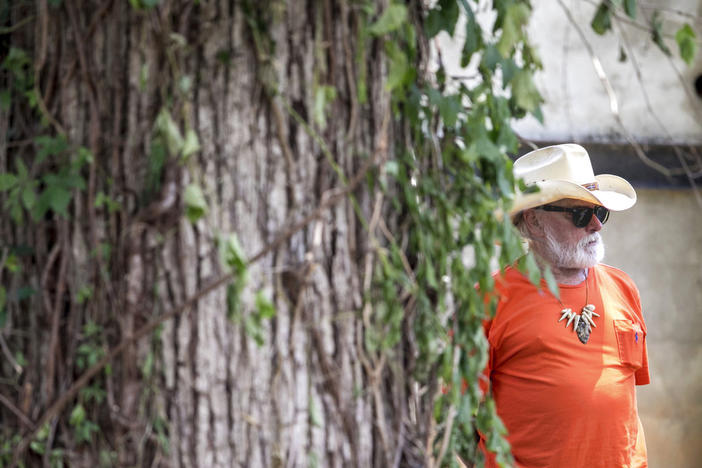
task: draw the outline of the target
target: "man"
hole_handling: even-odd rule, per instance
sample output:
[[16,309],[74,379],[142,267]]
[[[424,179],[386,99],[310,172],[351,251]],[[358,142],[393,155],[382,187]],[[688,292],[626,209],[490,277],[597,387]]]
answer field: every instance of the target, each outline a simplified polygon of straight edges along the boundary
[[[559,285],[560,297],[553,296],[543,280],[537,288],[516,268],[495,275],[498,304],[495,317],[486,323],[486,332],[490,347],[489,363],[486,371],[498,413],[505,424],[517,467],[647,467],[644,435],[637,412],[635,385],[649,384],[645,328],[638,291],[630,278],[622,271],[600,263],[605,251],[599,232],[612,211],[626,210],[636,203],[636,192],[626,180],[613,175],[595,176],[586,149],[574,144],[564,144],[538,149],[523,156],[514,163],[514,173],[528,185],[538,186],[538,191],[518,195],[510,215],[529,245],[543,271],[549,267]],[[488,454],[486,466],[495,466],[494,456]]]

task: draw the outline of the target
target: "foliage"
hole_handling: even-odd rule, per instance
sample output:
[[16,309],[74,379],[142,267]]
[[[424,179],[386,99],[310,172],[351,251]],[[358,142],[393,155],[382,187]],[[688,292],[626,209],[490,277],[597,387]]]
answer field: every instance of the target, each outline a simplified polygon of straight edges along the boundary
[[[417,32],[396,20],[405,16],[402,5],[391,5],[368,30],[373,33],[383,32],[390,70],[387,86],[391,91],[395,118],[409,124],[395,157],[387,166],[387,193],[401,212],[404,251],[392,242],[387,253],[380,252],[371,295],[375,328],[365,332],[368,352],[391,349],[399,342],[402,322],[411,314],[419,355],[415,376],[421,383],[432,377],[435,368],[449,391],[435,403],[435,418],[454,430],[433,441],[438,454],[442,437],[449,441],[447,453],[462,452],[474,459],[474,430],[479,429],[489,437],[489,449],[496,451],[501,462],[510,463],[509,446],[503,437],[505,432],[488,395],[482,393],[479,377],[486,362],[487,345],[481,324],[490,313],[483,295],[492,289],[492,261],[498,256],[502,265],[510,264],[521,252],[521,245],[508,219],[493,214],[508,211],[515,186],[507,153],[515,153],[519,142],[510,127],[510,119],[531,113],[539,119],[541,98],[533,83],[533,74],[541,66],[524,32],[531,11],[528,2],[510,1],[494,2],[496,18],[490,28],[476,18],[477,12],[468,2],[440,1],[428,14],[424,29],[429,40],[443,30],[457,38],[464,35],[462,65],[475,64],[480,79],[471,87],[450,77],[441,62],[434,78],[413,73],[418,57]],[[468,17],[464,32],[455,30],[461,10]],[[463,258],[468,250],[474,255],[472,264],[467,265]],[[450,464],[453,456],[439,461]],[[455,409],[456,421],[450,424]],[[499,253],[495,244],[503,245]]]
[[[616,16],[618,11],[623,11],[627,17],[635,21],[637,17],[637,5],[636,0],[602,0],[599,5],[590,23],[593,30],[598,34],[603,35],[612,29],[612,18]],[[689,66],[692,62],[697,52],[696,36],[693,29],[689,24],[685,23],[675,32],[675,40],[678,45],[680,56]],[[651,39],[663,53],[670,56],[672,54],[664,39],[663,21],[659,10],[654,10],[650,20]]]
[[[218,252],[226,287],[227,318],[258,346],[265,346],[270,322],[279,317],[279,298],[267,288],[250,292],[253,260],[234,233],[219,233],[210,216],[217,209],[199,155],[204,149],[194,123],[191,101],[207,77],[200,76],[189,54],[205,48],[203,39],[182,30],[196,21],[180,19],[167,0],[130,0],[128,10],[142,39],[152,36],[157,50],[139,55],[141,63],[124,65],[130,94],[107,100],[99,92],[103,76],[73,48],[91,42],[90,36],[109,17],[112,4],[95,14],[85,31],[74,31],[70,18],[74,3],[53,0],[47,6],[58,19],[29,17],[2,30],[1,43],[7,45],[0,69],[0,115],[8,125],[0,175],[0,213],[6,238],[0,246],[0,329],[12,352],[3,351],[2,394],[14,394],[32,417],[49,415],[28,441],[28,459],[62,467],[75,453],[91,451],[103,466],[114,466],[127,451],[140,453],[132,465],[147,465],[146,455],[170,453],[169,422],[160,403],[163,370],[160,328],[136,359],[101,364],[105,356],[129,336],[125,315],[139,323],[165,315],[166,304],[186,299],[154,287],[162,276],[174,275],[157,250],[183,218],[203,251]],[[315,68],[306,112],[299,112],[276,76],[275,18],[284,3],[246,1],[230,5],[242,17],[255,57],[262,119],[284,119],[304,129],[332,170],[328,177],[335,180],[369,239],[370,275],[357,319],[362,327],[359,354],[372,362],[390,362],[382,374],[388,388],[397,368],[425,391],[421,397],[438,431],[426,435],[427,460],[452,466],[455,453],[476,461],[475,430],[481,431],[503,465],[512,461],[494,402],[480,384],[489,349],[481,324],[494,311],[492,271],[516,261],[535,284],[541,278],[532,256],[525,255],[507,214],[517,186],[508,154],[515,154],[520,143],[511,128],[512,120],[531,115],[540,120],[542,99],[532,77],[542,66],[525,32],[532,11],[528,0],[496,0],[484,9],[471,0],[437,0],[430,9],[422,2],[393,0],[380,10],[371,1],[351,2],[355,37],[348,54],[355,96],[347,96],[339,83],[323,78],[330,73],[321,13],[313,18]],[[337,106],[352,101],[363,108],[375,105],[370,79],[381,80],[391,106],[389,158],[376,164],[348,134],[352,157],[369,163],[363,190],[353,186],[333,151],[328,130]],[[80,94],[90,105],[75,112],[83,119],[67,132],[51,114],[63,104],[49,99],[49,92],[80,76]],[[453,68],[426,53],[438,35],[449,35],[461,43],[460,65],[476,75],[469,83],[450,75]],[[112,404],[120,378],[138,379],[137,422],[115,423]],[[71,31],[60,43],[74,55],[60,56],[61,66],[47,67],[41,37],[33,37],[49,23]],[[611,29],[612,19],[621,9],[630,19],[636,19],[636,0],[610,1],[600,3],[591,26],[600,35]],[[141,100],[146,95],[135,141],[121,142],[128,118],[111,116],[111,105]],[[23,442],[15,427],[0,428],[0,465],[11,464],[11,451]],[[682,58],[690,64],[697,51],[695,32],[686,24],[674,35]],[[63,391],[92,369],[105,365],[53,414],[47,413]],[[381,230],[359,198],[377,195],[385,201]],[[237,51],[215,50],[213,58],[226,74],[244,72],[234,66]],[[143,284],[134,285],[123,279],[133,257],[142,254]],[[310,393],[309,418],[314,428],[325,424],[320,403]],[[131,447],[117,447],[132,423],[143,431]],[[667,52],[659,16],[652,17],[652,40]],[[115,173],[115,160],[125,157],[132,163],[123,175]],[[37,329],[53,339],[45,344],[32,334]],[[186,2],[185,12],[198,9],[201,2]],[[124,310],[137,301],[140,314]],[[174,204],[165,212],[158,211],[172,198]],[[405,368],[404,353],[410,353],[412,364]],[[321,455],[310,452],[310,465]],[[367,389],[353,389],[363,399]],[[54,374],[41,381],[47,368]]]

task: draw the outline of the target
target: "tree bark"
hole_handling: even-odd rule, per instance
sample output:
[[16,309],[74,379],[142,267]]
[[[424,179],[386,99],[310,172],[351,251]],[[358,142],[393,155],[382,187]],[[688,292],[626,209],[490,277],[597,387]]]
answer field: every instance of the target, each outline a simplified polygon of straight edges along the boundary
[[[247,282],[232,320],[225,286],[214,290],[150,335],[130,345],[86,386],[104,392],[107,404],[101,409],[82,392],[49,418],[52,437],[39,440],[47,450],[61,446],[69,466],[88,466],[105,459],[120,465],[197,467],[202,466],[389,466],[422,464],[426,435],[421,428],[432,406],[408,409],[422,400],[400,368],[388,366],[387,355],[370,356],[364,348],[364,291],[369,287],[375,241],[354,210],[370,220],[386,217],[381,195],[364,189],[366,177],[387,159],[394,130],[380,39],[360,38],[364,14],[356,3],[343,1],[235,2],[162,1],[155,8],[133,7],[140,2],[42,1],[13,3],[7,26],[18,25],[4,41],[29,53],[41,103],[35,109],[16,103],[0,117],[4,129],[0,167],[13,172],[20,157],[37,173],[56,168],[60,160],[37,161],[35,135],[62,133],[91,152],[93,159],[82,172],[86,187],[74,190],[67,218],[52,213],[25,230],[3,218],[1,229],[7,246],[32,246],[21,276],[1,272],[9,292],[29,283],[38,290],[31,298],[8,302],[3,338],[28,361],[18,376],[8,361],[2,363],[3,420],[36,422],[88,366],[79,364],[82,346],[92,342],[100,353],[133,338],[145,324],[181,306],[213,280],[227,273],[218,252],[225,236],[235,233],[248,259],[265,252],[247,267]],[[162,109],[169,110],[182,135],[190,128],[199,136],[200,149],[186,159],[173,154],[159,161],[152,144],[159,132],[155,124]],[[190,183],[202,188],[207,204],[206,215],[193,224],[184,215],[184,191]],[[81,443],[69,416],[77,403],[89,407],[99,430]],[[258,344],[246,324],[255,317],[258,292],[274,304],[275,316],[261,323],[263,342]],[[335,94],[318,120],[320,87],[332,87]],[[50,456],[31,449],[22,455],[27,463]],[[113,210],[95,202],[105,196],[120,206]],[[12,87],[18,80],[4,70],[3,85]],[[99,333],[92,337],[85,331],[88,323],[98,324]],[[91,293],[86,300],[75,299],[87,284]],[[359,85],[366,87],[368,100],[359,100]]]

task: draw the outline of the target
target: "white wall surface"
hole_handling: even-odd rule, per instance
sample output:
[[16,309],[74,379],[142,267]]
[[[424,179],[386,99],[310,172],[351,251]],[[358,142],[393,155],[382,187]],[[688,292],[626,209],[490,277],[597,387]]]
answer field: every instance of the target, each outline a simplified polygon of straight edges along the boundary
[[[536,77],[536,83],[546,102],[542,108],[545,120],[543,126],[533,117],[517,123],[516,128],[521,135],[529,139],[555,141],[562,140],[624,142],[627,132],[640,142],[702,143],[702,101],[694,91],[694,80],[702,71],[702,54],[698,53],[695,62],[688,67],[679,56],[677,44],[672,36],[666,36],[665,42],[674,55],[669,58],[651,41],[648,23],[654,8],[660,8],[664,31],[674,34],[683,23],[689,23],[702,43],[702,2],[698,0],[637,0],[639,8],[635,25],[622,13],[623,20],[613,20],[613,30],[603,36],[597,35],[589,26],[599,2],[583,0],[535,0],[528,34],[538,50],[545,69]],[[609,80],[621,120],[620,124],[611,109],[612,101],[595,69],[593,55],[600,60],[605,77]],[[623,62],[619,60],[621,48],[629,58]]]
[[602,232],[606,247],[605,262],[626,271],[635,281],[640,291],[646,324],[651,384],[638,387],[638,405],[646,436],[650,468],[695,468],[702,465],[702,342],[700,336],[702,326],[702,211],[691,192],[686,190],[638,190],[639,200],[633,208],[624,212],[614,213]]

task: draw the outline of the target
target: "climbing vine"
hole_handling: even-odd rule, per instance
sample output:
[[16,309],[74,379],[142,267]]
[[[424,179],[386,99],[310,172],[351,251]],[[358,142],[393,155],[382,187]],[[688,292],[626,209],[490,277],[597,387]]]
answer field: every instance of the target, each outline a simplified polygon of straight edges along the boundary
[[[353,391],[372,402],[372,413],[388,467],[401,461],[429,466],[457,466],[460,460],[480,463],[475,434],[482,431],[501,465],[513,463],[505,433],[482,375],[489,351],[482,324],[494,311],[492,272],[516,261],[535,283],[541,279],[533,257],[526,255],[507,214],[518,186],[509,156],[517,153],[520,141],[511,128],[512,120],[531,115],[540,120],[542,98],[532,79],[542,65],[525,32],[532,8],[529,0],[497,0],[485,3],[470,0],[321,2],[327,7],[309,10],[314,30],[309,112],[287,93],[276,58],[279,47],[274,34],[286,2],[232,2],[254,60],[252,70],[232,69],[233,50],[216,50],[215,59],[223,73],[252,73],[260,85],[259,110],[270,122],[269,145],[278,147],[289,177],[296,157],[288,127],[300,126],[334,183],[316,207],[299,206],[290,195],[292,218],[259,252],[247,252],[235,232],[220,232],[212,213],[218,189],[207,185],[203,146],[193,102],[208,80],[199,74],[193,56],[203,54],[212,17],[197,17],[200,1],[133,0],[118,6],[109,1],[83,19],[74,0],[22,1],[0,7],[0,89],[1,150],[0,157],[0,310],[0,415],[14,422],[0,428],[0,464],[63,466],[82,456],[106,466],[154,463],[171,455],[171,429],[164,392],[163,323],[178,321],[212,290],[226,289],[226,318],[257,346],[264,347],[280,301],[252,275],[252,266],[319,220],[336,205],[348,201],[365,242],[357,266],[363,287],[360,307],[352,312],[359,330],[355,344],[366,387]],[[115,7],[134,23],[137,65],[120,62],[125,70],[97,70],[87,64],[85,46]],[[179,235],[183,220],[192,228],[201,255],[216,257],[219,275],[186,298],[163,286],[165,277],[186,277],[179,259],[167,264],[160,249]],[[330,12],[344,11],[354,37],[343,58],[330,59],[327,31]],[[598,34],[607,33],[615,14],[636,18],[636,1],[602,1],[590,25]],[[447,35],[460,45],[460,65],[471,72],[469,81],[450,74],[454,68],[433,44]],[[85,106],[63,106],[56,91],[77,75],[82,81],[80,100]],[[682,59],[690,63],[696,52],[696,36],[688,25],[674,34]],[[344,132],[330,133],[334,110],[341,100],[352,109]],[[334,139],[343,140],[356,164],[353,174],[336,156]],[[333,65],[344,61],[349,70],[348,91],[330,77]],[[139,105],[139,122],[128,122],[121,105],[148,95]],[[373,126],[374,150],[355,140],[362,125]],[[669,54],[658,17],[652,17],[652,40]],[[109,94],[100,88],[101,74],[119,73]],[[372,124],[361,123],[359,115],[378,103],[382,102]],[[310,395],[309,418],[313,427],[322,424],[315,401]],[[48,39],[67,23],[71,35],[53,45]],[[384,423],[390,414],[401,422],[396,433]],[[371,96],[371,80],[382,80],[381,92]],[[146,53],[148,41],[159,44],[153,56]],[[138,98],[119,87],[130,82]],[[253,287],[251,305],[242,296]],[[122,141],[127,132],[138,141]]]

